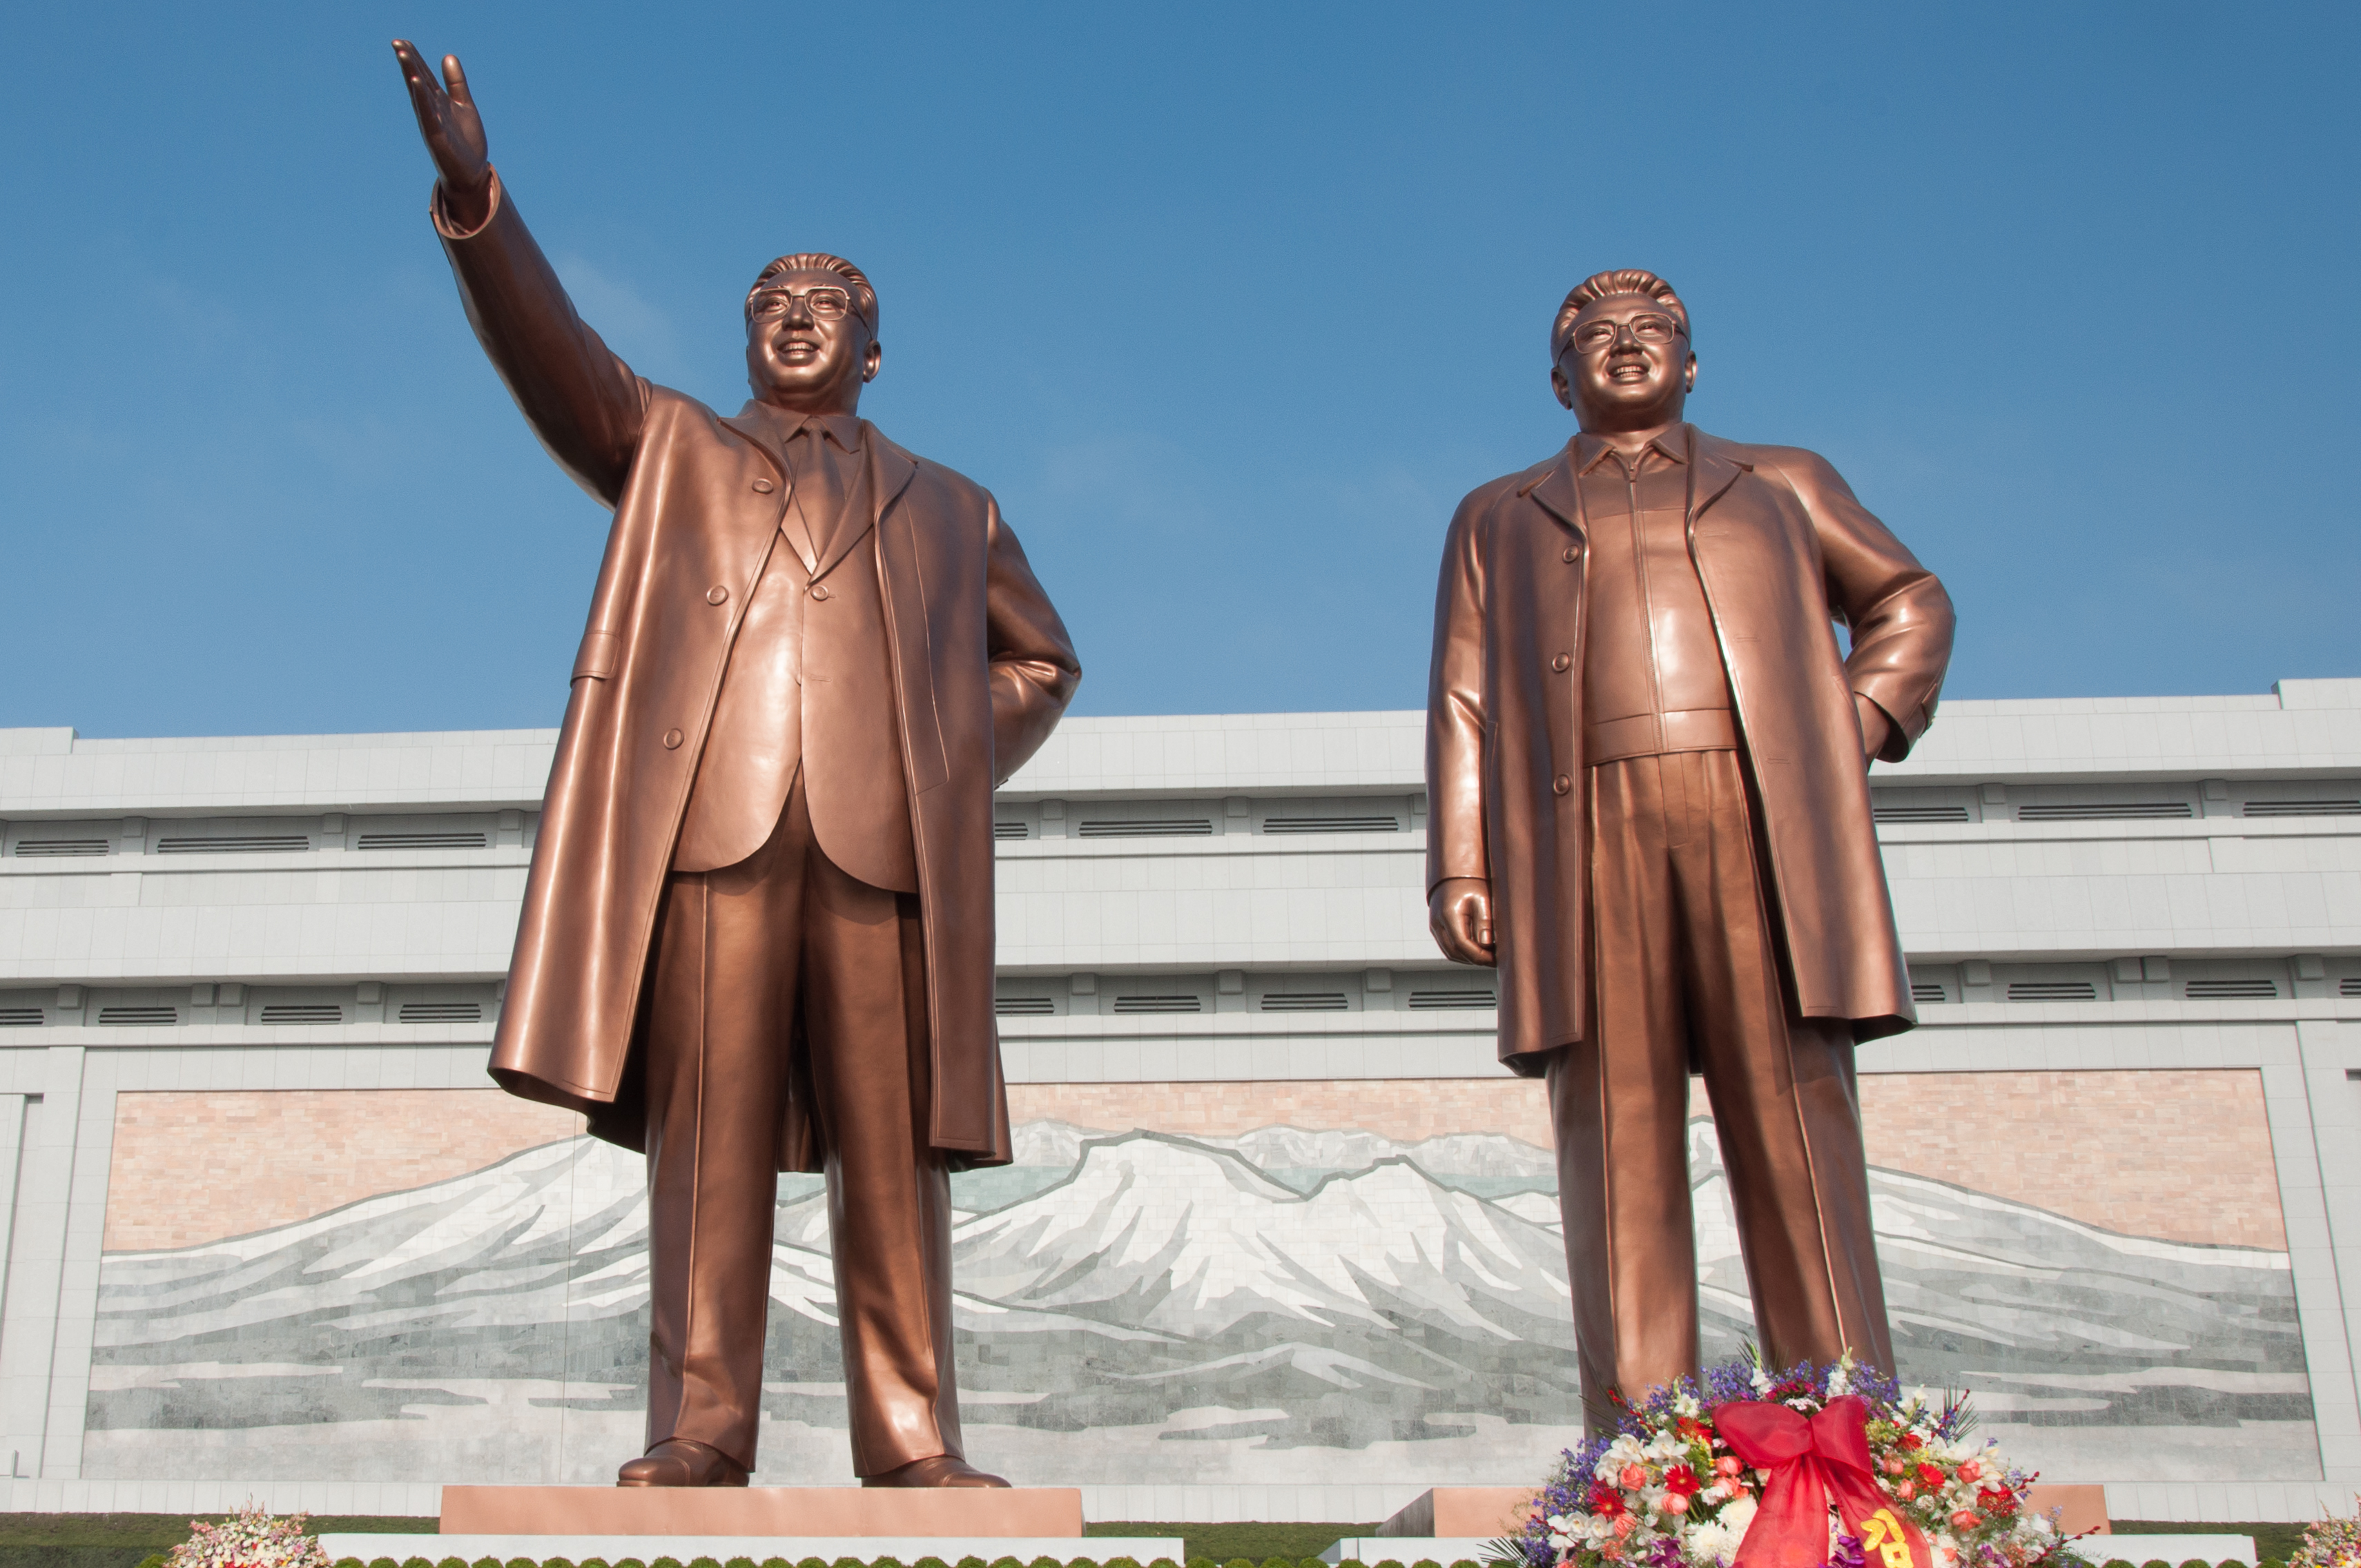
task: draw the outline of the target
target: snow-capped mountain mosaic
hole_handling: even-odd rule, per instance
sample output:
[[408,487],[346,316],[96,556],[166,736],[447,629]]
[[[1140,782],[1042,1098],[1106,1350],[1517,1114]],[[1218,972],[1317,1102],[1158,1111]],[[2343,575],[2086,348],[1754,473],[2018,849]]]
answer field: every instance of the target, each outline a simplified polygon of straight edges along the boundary
[[[1403,1145],[1369,1133],[1268,1127],[1231,1139],[1107,1134],[1040,1120],[1020,1127],[1016,1165],[955,1178],[957,1321],[967,1447],[979,1461],[1030,1484],[1302,1482],[1512,1483],[1534,1479],[1579,1431],[1573,1338],[1551,1154],[1509,1136],[1466,1133]],[[640,1447],[647,1328],[643,1176],[637,1156],[573,1137],[438,1184],[375,1197],[274,1230],[180,1249],[104,1256],[82,1475],[600,1482]],[[1872,1171],[1877,1232],[1906,1381],[1972,1388],[1994,1434],[2060,1479],[2288,1476],[2318,1464],[2287,1254],[2130,1237],[1921,1176]],[[849,1480],[823,1200],[815,1177],[781,1184],[762,1482]],[[1727,1190],[1709,1122],[1692,1124],[1692,1171],[1708,1356],[1733,1353],[1751,1323]]]

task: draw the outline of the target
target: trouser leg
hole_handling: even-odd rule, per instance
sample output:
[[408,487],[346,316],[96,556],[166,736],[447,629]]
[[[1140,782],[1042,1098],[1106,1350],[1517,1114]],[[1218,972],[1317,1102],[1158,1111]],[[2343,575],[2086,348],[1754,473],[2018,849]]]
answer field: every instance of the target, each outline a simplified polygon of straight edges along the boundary
[[1666,868],[1659,757],[1600,764],[1590,773],[1591,1024],[1588,1038],[1556,1054],[1548,1075],[1585,1403],[1595,1427],[1607,1417],[1609,1389],[1636,1401],[1650,1388],[1695,1371],[1698,1355],[1695,1253],[1685,1131],[1687,1105],[1686,1023],[1675,977],[1678,957]]
[[824,1139],[835,1276],[856,1474],[873,1477],[916,1460],[946,1453],[962,1457],[950,1337],[950,1212],[947,1167],[928,1140],[929,1058],[916,900],[858,882],[814,850],[808,872],[805,911],[807,1028],[815,1101]]
[[1690,827],[1672,853],[1688,958],[1685,980],[1725,1161],[1761,1345],[1773,1363],[1831,1362],[1845,1349],[1890,1374],[1892,1351],[1872,1228],[1850,1028],[1843,1020],[1801,1019],[1790,1013],[1770,924],[1750,809],[1736,752],[1714,751],[1678,756]]
[[646,1047],[652,1302],[647,1443],[685,1437],[718,1449],[751,1471],[755,1460],[777,1184],[777,1150],[796,984],[797,915],[808,834],[789,831],[789,812],[763,850],[732,867],[669,878],[661,916]]

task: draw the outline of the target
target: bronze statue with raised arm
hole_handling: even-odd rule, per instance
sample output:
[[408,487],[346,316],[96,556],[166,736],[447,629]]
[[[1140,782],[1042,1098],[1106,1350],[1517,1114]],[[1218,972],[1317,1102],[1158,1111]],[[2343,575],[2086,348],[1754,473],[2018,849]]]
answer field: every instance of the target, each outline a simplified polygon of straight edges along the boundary
[[1698,1368],[1695,1246],[1685,1133],[1691,1073],[1704,1076],[1728,1171],[1759,1339],[1774,1361],[1855,1357],[1892,1373],[1894,1354],[1873,1243],[1853,1055],[1856,1042],[1910,1028],[1916,1016],[1872,826],[1867,762],[1901,760],[1931,720],[1952,641],[1953,609],[1940,585],[1812,452],[1722,440],[1682,421],[1697,370],[1686,305],[1661,278],[1623,269],[1594,275],[1568,294],[1552,329],[1553,386],[1580,430],[1555,455],[1469,493],[1449,528],[1438,587],[1428,727],[1430,923],[1446,957],[1499,969],[1499,1050],[1511,1070],[1548,1080],[1585,1400],[1596,1423],[1611,1392],[1631,1399]]
[[583,1112],[594,1135],[645,1152],[650,1191],[652,1327],[646,1453],[621,1466],[623,1486],[744,1486],[755,1463],[778,1170],[825,1171],[854,1469],[872,1486],[1005,1486],[964,1460],[951,1350],[949,1171],[1012,1158],[994,1015],[992,794],[1049,736],[1081,678],[1071,640],[989,493],[960,474],[903,450],[856,411],[881,363],[876,291],[852,263],[821,252],[783,256],[762,269],[743,304],[752,401],[729,417],[637,376],[581,321],[489,160],[483,127],[456,57],[436,78],[412,44],[394,45],[438,177],[431,211],[478,337],[546,450],[613,517],[549,782],[489,1070],[510,1092]]

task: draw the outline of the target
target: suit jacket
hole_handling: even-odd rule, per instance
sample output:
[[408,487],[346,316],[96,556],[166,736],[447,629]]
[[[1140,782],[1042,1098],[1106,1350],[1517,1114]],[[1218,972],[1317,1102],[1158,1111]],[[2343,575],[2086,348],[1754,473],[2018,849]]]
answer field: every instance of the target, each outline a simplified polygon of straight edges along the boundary
[[[1861,1040],[1903,1030],[1916,1021],[1873,829],[1853,694],[1867,696],[1894,722],[1883,759],[1899,762],[1932,719],[1952,640],[1954,612],[1942,587],[1858,500],[1827,461],[1802,449],[1731,444],[1685,425],[1689,455],[1688,536],[1732,691],[1793,1003],[1806,1016],[1847,1018]],[[1480,487],[1463,500],[1448,531],[1438,589],[1428,720],[1429,889],[1448,877],[1488,881],[1500,984],[1499,1052],[1513,1071],[1539,1073],[1547,1052],[1585,1036],[1588,957],[1587,776],[1581,751],[1587,537],[1572,443],[1545,463]],[[1850,627],[1850,656],[1839,653],[1833,622]]]
[[[614,513],[543,809],[490,1072],[511,1092],[585,1112],[596,1135],[637,1148],[645,1135],[638,1091],[642,998],[658,904],[734,637],[772,549],[777,547],[791,475],[757,429],[635,376],[581,320],[497,180],[490,218],[468,234],[434,214],[471,324],[544,447],[577,482]],[[1012,1156],[994,1017],[992,791],[1046,740],[1081,678],[1069,637],[989,493],[957,473],[908,454],[864,423],[878,565],[919,875],[932,1070],[930,1142],[961,1164],[1005,1163]],[[818,1169],[808,1117],[792,1108],[782,1165]]]

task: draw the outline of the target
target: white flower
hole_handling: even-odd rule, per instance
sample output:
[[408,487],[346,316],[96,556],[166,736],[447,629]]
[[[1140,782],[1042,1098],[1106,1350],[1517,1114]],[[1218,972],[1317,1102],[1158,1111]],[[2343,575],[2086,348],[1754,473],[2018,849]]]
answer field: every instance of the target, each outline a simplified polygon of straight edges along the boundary
[[1831,1398],[1850,1393],[1850,1376],[1852,1370],[1852,1363],[1849,1351],[1840,1357],[1839,1364],[1830,1372],[1827,1391]]
[[1768,1393],[1773,1386],[1772,1378],[1763,1367],[1757,1365],[1752,1374],[1752,1383],[1757,1393]]

